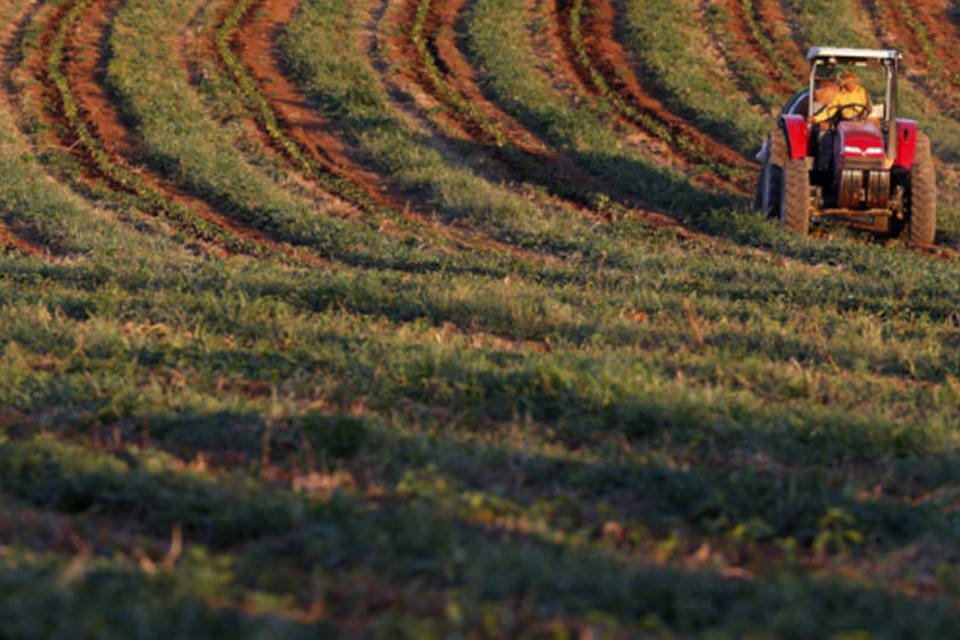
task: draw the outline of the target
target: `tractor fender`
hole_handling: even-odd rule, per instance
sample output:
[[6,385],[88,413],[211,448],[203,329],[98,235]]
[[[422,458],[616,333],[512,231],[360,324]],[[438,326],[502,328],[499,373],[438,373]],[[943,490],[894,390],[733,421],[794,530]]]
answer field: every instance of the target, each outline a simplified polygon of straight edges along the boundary
[[913,166],[916,154],[917,139],[918,131],[918,125],[915,120],[903,119],[896,119],[897,133],[897,155],[893,166],[901,168],[909,171]]
[[810,133],[809,127],[804,117],[794,114],[787,114],[780,117],[779,125],[784,134],[786,139],[789,158],[795,160],[806,158],[807,155]]

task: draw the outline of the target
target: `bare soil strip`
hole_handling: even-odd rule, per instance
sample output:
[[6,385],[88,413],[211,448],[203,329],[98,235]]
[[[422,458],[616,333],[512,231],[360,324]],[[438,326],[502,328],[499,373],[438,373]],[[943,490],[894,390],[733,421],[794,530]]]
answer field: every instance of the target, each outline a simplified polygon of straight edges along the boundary
[[135,164],[134,156],[137,150],[137,137],[125,124],[116,106],[112,101],[102,81],[106,63],[108,29],[114,13],[121,3],[117,0],[96,1],[83,15],[81,21],[71,33],[72,37],[67,46],[68,54],[64,68],[84,120],[92,132],[96,135],[113,162],[136,172],[149,188],[156,190],[167,200],[187,208],[206,221],[260,253],[273,255],[311,266],[327,264],[324,260],[306,250],[276,241],[258,230],[238,222],[220,213],[205,201],[187,192],[150,168]]
[[[38,5],[40,0],[36,0],[24,9],[23,14],[11,16],[4,24],[0,25],[0,108],[13,113],[14,101],[12,95],[12,78],[13,70],[18,61],[18,55],[15,50],[21,27],[29,20]],[[15,232],[8,224],[0,220],[0,245],[33,257],[37,257],[52,261],[54,258],[49,247],[44,247],[28,239],[25,234]]]
[[[135,134],[127,127],[103,84],[103,75],[106,62],[107,32],[114,12],[121,5],[118,0],[94,0],[79,16],[76,23],[68,26],[60,67],[69,87],[69,97],[74,103],[82,131],[78,130],[65,111],[63,87],[56,84],[49,63],[54,40],[75,4],[64,5],[43,22],[42,45],[34,60],[24,61],[44,87],[45,95],[41,103],[47,107],[42,117],[50,122],[57,136],[56,142],[81,160],[88,174],[78,182],[96,183],[118,192],[141,196],[147,192],[150,198],[142,203],[145,210],[170,222],[184,232],[195,237],[195,244],[208,254],[221,257],[243,254],[265,257],[272,256],[293,264],[318,267],[328,263],[304,248],[276,241],[257,230],[221,214],[204,201],[185,191],[148,167],[141,166],[134,158],[139,145]],[[171,211],[196,217],[214,231],[201,231],[189,223],[170,215]],[[119,175],[135,176],[136,187],[117,177]],[[103,171],[108,165],[112,171]]]
[[9,227],[0,221],[0,245],[9,249],[16,250],[28,256],[46,259],[51,259],[50,254],[42,247],[13,232]]
[[735,43],[733,49],[726,53],[736,59],[749,59],[757,63],[770,83],[769,90],[786,97],[796,92],[797,79],[791,73],[786,76],[780,59],[771,59],[769,52],[758,37],[766,37],[765,34],[759,35],[755,33],[753,25],[758,25],[757,15],[753,13],[755,3],[742,0],[721,0],[720,6],[726,9],[732,19],[727,23],[731,29],[731,42]]
[[792,70],[793,78],[805,85],[808,71],[805,61],[805,53],[794,39],[790,23],[784,11],[782,0],[753,0],[753,6],[757,21],[768,40],[779,52],[779,57],[784,67]]
[[[926,21],[921,18],[923,12],[916,2],[905,8],[895,0],[878,0],[864,3],[874,21],[879,40],[888,46],[899,49],[906,56],[909,67],[921,72],[922,76],[916,84],[935,103],[950,113],[960,113],[960,95],[955,91],[960,85],[960,78],[948,70],[948,55],[954,65],[960,65],[960,57],[952,51],[953,47],[943,45],[954,41],[956,34],[948,35],[946,40],[932,38]],[[937,47],[935,57],[931,56],[929,47]],[[918,33],[917,26],[928,30],[927,34]],[[960,66],[950,66],[957,70]]]
[[[476,74],[460,44],[459,22],[468,0],[443,0],[426,3],[422,0],[405,0],[396,11],[397,17],[381,30],[389,47],[405,63],[398,66],[391,80],[411,96],[426,95],[429,101],[446,107],[439,111],[422,106],[434,120],[440,120],[457,131],[460,137],[486,147],[490,154],[506,167],[511,175],[550,190],[554,202],[588,217],[606,218],[606,214],[596,211],[586,192],[606,193],[627,204],[626,213],[639,216],[652,225],[674,228],[682,236],[690,235],[671,216],[647,209],[609,192],[608,186],[584,172],[569,158],[557,152],[538,136],[490,101],[481,89]],[[425,10],[425,20],[418,20],[418,12]],[[577,184],[577,190],[562,187]]]
[[943,0],[916,0],[911,3],[911,8],[915,17],[926,31],[931,46],[936,47],[936,55],[942,65],[939,70],[942,77],[946,80],[956,89],[960,89],[960,52],[955,45],[960,34],[956,24],[950,17],[948,13],[950,5]]
[[[605,90],[600,81],[617,94],[629,108],[617,108],[625,120],[656,135],[667,135],[677,152],[682,152],[692,163],[714,165],[738,169],[752,169],[753,165],[732,149],[710,137],[675,113],[643,86],[630,59],[630,55],[623,44],[613,0],[591,0],[584,3],[589,10],[581,12],[581,33],[573,33],[572,11],[577,10],[576,0],[546,0],[544,4],[554,16],[557,28],[548,30],[554,46],[566,56],[566,69],[573,71],[581,86],[594,95],[603,95]],[[586,57],[580,55],[578,41],[582,41],[587,53]],[[612,100],[614,106],[618,106],[618,100]]]
[[309,100],[287,77],[279,63],[280,57],[275,41],[291,18],[299,3],[292,0],[261,0],[252,4],[241,21],[238,30],[229,38],[232,49],[244,64],[247,71],[256,83],[261,94],[269,103],[277,118],[284,127],[284,133],[318,165],[331,174],[346,179],[379,204],[396,209],[403,209],[405,203],[392,197],[381,177],[350,159],[346,144],[331,132],[330,122],[311,105]]
[[[479,231],[457,228],[444,224],[430,216],[414,211],[410,200],[394,193],[386,179],[354,160],[343,141],[334,134],[331,124],[312,104],[310,100],[287,75],[276,40],[294,15],[300,0],[260,0],[251,4],[239,24],[239,29],[229,37],[232,50],[255,83],[258,94],[267,104],[282,131],[271,133],[259,118],[257,123],[270,144],[279,148],[295,169],[315,179],[318,168],[347,183],[352,190],[364,195],[351,203],[363,210],[368,200],[379,210],[388,210],[397,218],[410,223],[443,241],[468,249],[506,253],[526,259],[539,257],[515,246],[500,242]],[[294,145],[296,156],[304,152],[309,159],[309,167],[291,154],[287,144]],[[349,194],[337,194],[351,202]]]

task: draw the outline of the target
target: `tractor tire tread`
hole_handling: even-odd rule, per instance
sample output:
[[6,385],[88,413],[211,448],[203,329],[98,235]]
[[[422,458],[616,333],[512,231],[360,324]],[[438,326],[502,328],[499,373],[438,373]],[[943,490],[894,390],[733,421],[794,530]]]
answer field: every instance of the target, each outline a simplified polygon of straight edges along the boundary
[[800,235],[805,235],[809,234],[810,218],[810,194],[809,173],[805,159],[798,159],[794,160],[787,160],[783,170],[783,190],[781,204],[781,221],[784,226]]
[[918,132],[917,136],[915,160],[910,175],[910,209],[907,227],[908,238],[910,242],[930,244],[934,241],[936,230],[937,197],[936,176],[931,150],[930,139],[926,134]]

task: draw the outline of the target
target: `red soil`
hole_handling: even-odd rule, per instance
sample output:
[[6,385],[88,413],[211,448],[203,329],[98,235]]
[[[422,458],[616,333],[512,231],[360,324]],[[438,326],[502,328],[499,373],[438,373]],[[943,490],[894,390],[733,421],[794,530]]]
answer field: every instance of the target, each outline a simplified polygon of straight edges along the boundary
[[29,256],[49,259],[50,255],[45,249],[35,244],[16,234],[0,221],[0,245],[10,249],[17,250]]
[[329,121],[311,106],[309,99],[289,80],[278,62],[279,55],[276,49],[276,38],[286,24],[291,20],[299,2],[295,0],[262,0],[251,7],[231,43],[235,52],[256,82],[262,95],[270,104],[288,136],[315,161],[331,173],[346,179],[360,188],[379,204],[402,210],[404,204],[389,196],[381,177],[352,161],[342,140],[332,134]]
[[[395,74],[407,93],[429,94],[430,99],[448,107],[440,114],[432,113],[430,117],[443,120],[447,126],[456,128],[460,136],[488,147],[491,154],[523,179],[538,182],[537,176],[530,175],[530,164],[517,159],[516,152],[527,155],[544,173],[540,178],[549,190],[551,183],[575,183],[599,192],[611,192],[594,177],[586,174],[569,158],[558,152],[487,98],[480,87],[476,71],[458,45],[458,24],[468,0],[442,0],[433,4],[423,34],[448,87],[476,109],[486,121],[494,124],[512,150],[506,153],[499,146],[495,136],[476,115],[466,112],[436,88],[425,67],[421,55],[408,35],[412,32],[418,2],[411,0],[402,5],[397,22],[385,30],[392,48],[405,62]],[[630,211],[656,226],[669,226],[685,237],[689,234],[670,216],[652,211],[635,209]],[[554,195],[551,199],[556,203],[590,217],[603,217],[585,203]]]
[[[593,65],[602,74],[607,85],[636,110],[646,114],[667,128],[673,136],[691,140],[711,158],[733,167],[748,168],[754,166],[741,157],[737,152],[700,131],[680,116],[671,111],[665,104],[644,88],[617,31],[616,12],[612,0],[594,0],[588,4],[590,10],[584,14],[582,38],[589,52]],[[574,71],[580,82],[591,93],[596,94],[599,90],[592,80],[590,70],[580,64],[569,28],[570,5],[568,0],[546,0],[545,4],[552,10],[560,27],[550,34],[559,40],[554,44],[567,55],[566,68]],[[696,163],[702,162],[704,158],[690,156],[689,160]],[[643,127],[641,122],[631,121],[634,126]]]
[[[886,45],[900,50],[904,55],[908,68],[920,73],[919,84],[927,95],[939,105],[950,111],[957,112],[960,108],[960,97],[949,85],[954,89],[960,85],[946,69],[937,68],[935,61],[930,59],[924,51],[919,37],[910,27],[900,9],[888,2],[880,4],[874,3],[869,4],[870,11],[874,19],[879,39]],[[930,36],[936,47],[938,42],[937,54],[944,64],[955,65],[960,64],[960,56],[951,51],[953,39],[957,34],[947,35],[945,40],[941,40],[931,32]],[[916,4],[912,2],[911,7],[915,16],[923,21],[929,30],[928,23],[932,21],[923,17],[924,11]],[[943,33],[938,26],[938,35]]]
[[362,190],[376,203],[394,210],[404,219],[428,229],[431,234],[463,248],[509,253],[518,257],[531,258],[536,257],[524,250],[500,242],[473,230],[456,229],[413,211],[410,201],[391,192],[390,186],[383,178],[352,159],[345,144],[333,134],[330,122],[312,106],[309,99],[285,74],[276,45],[276,38],[291,19],[300,0],[263,0],[250,8],[232,42],[236,53],[258,85],[258,90],[271,106],[286,135],[302,150],[332,173],[347,180]]
[[754,0],[754,7],[757,14],[758,21],[768,38],[780,52],[780,59],[793,73],[793,80],[806,84],[808,69],[805,63],[805,53],[793,38],[793,34],[781,0]]
[[[466,0],[450,0],[433,3],[424,30],[424,37],[435,52],[435,62],[444,72],[444,82],[496,126],[507,141],[522,153],[527,154],[559,180],[588,184],[594,180],[582,174],[570,159],[560,155],[537,136],[486,98],[478,84],[475,71],[457,45],[457,21],[466,4]],[[498,152],[498,141],[476,116],[465,112],[437,91],[428,75],[419,51],[407,35],[412,33],[418,1],[411,0],[406,3],[394,31],[398,34],[394,42],[395,50],[400,51],[407,64],[399,72],[408,76],[407,80],[417,85],[420,90],[448,107],[443,116],[447,123],[457,128],[463,138],[485,145],[506,165],[512,165],[510,155]],[[596,216],[595,211],[565,200],[566,205],[588,216]]]
[[734,47],[731,53],[734,58],[754,61],[762,67],[764,76],[770,81],[770,90],[783,96],[789,96],[796,92],[796,78],[791,77],[785,78],[770,59],[750,29],[742,0],[722,0],[721,3],[727,10],[732,19],[729,24],[733,38]]
[[[5,79],[11,77],[12,69],[16,61],[16,56],[13,50],[21,24],[22,16],[18,16],[0,27],[0,50],[3,54],[0,64],[0,76]],[[12,249],[17,250],[27,255],[49,259],[50,255],[44,248],[37,245],[12,230],[0,220],[0,245]],[[5,80],[0,82],[0,108],[9,108],[13,102],[9,93],[9,83]],[[25,12],[28,17],[32,11],[32,7]]]
[[960,34],[956,24],[947,13],[953,4],[945,0],[917,0],[911,3],[912,9],[915,15],[922,23],[926,29],[932,42],[936,48],[936,54],[945,66],[941,71],[942,75],[956,88],[960,88],[960,53],[955,45]]
[[[168,200],[188,208],[201,218],[233,236],[257,244],[270,252],[314,266],[325,264],[323,260],[307,252],[276,241],[257,230],[239,223],[218,212],[207,202],[188,193],[151,169],[134,164],[133,156],[137,149],[137,138],[123,121],[119,111],[110,98],[102,80],[105,65],[108,30],[113,14],[120,7],[120,0],[105,0],[94,4],[83,16],[82,21],[71,33],[64,69],[85,122],[111,157],[111,162],[135,170],[146,185],[162,194]],[[215,253],[230,255],[226,248],[218,246]]]
[[[513,145],[524,152],[540,156],[551,157],[556,155],[552,149],[535,134],[529,130],[485,97],[480,87],[475,69],[471,65],[457,44],[459,35],[457,31],[458,20],[469,0],[448,0],[434,3],[425,31],[427,36],[435,45],[438,61],[445,70],[448,82],[467,100],[482,112],[484,116],[497,123],[499,130],[503,132]],[[413,12],[416,2],[410,2],[409,11]],[[416,52],[409,52],[413,57],[412,61],[416,60]],[[423,79],[428,85],[429,79]],[[466,119],[465,114],[460,117]]]

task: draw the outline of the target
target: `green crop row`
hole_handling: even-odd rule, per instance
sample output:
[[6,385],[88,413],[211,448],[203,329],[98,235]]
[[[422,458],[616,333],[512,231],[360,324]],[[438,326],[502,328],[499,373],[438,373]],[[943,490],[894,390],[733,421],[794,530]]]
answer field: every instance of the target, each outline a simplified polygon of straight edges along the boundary
[[736,48],[745,44],[739,41],[739,37],[732,27],[733,16],[725,6],[713,5],[707,8],[704,23],[710,35],[716,43],[724,62],[736,79],[737,85],[752,97],[752,101],[761,106],[768,112],[773,112],[781,107],[786,99],[780,91],[773,90],[772,81],[762,63],[755,55],[737,55]]
[[485,114],[460,92],[450,84],[439,67],[424,32],[434,0],[422,0],[417,7],[411,35],[424,74],[440,98],[481,131],[483,136],[489,139],[496,148],[495,154],[506,161],[518,178],[530,180],[563,198],[598,211],[602,215],[615,217],[623,214],[625,208],[605,194],[601,194],[578,182],[556,176],[549,170],[545,171],[543,160],[535,155],[520,149],[506,134],[502,127]]
[[639,199],[649,206],[662,207],[675,214],[701,213],[729,203],[729,198],[699,188],[691,184],[690,177],[662,164],[635,149],[617,130],[615,113],[605,98],[589,96],[582,100],[570,101],[556,91],[551,78],[543,67],[542,57],[533,47],[528,20],[553,19],[529,14],[527,6],[495,0],[483,0],[472,5],[468,13],[467,34],[469,51],[476,63],[482,85],[504,109],[603,184],[612,192]]
[[57,91],[61,112],[71,131],[99,173],[112,184],[130,192],[136,196],[147,210],[161,213],[180,227],[201,238],[219,243],[231,250],[260,256],[266,252],[263,246],[235,236],[205,220],[190,209],[172,201],[148,185],[133,171],[115,163],[84,121],[69,82],[62,69],[66,46],[70,31],[83,15],[93,4],[94,0],[79,0],[70,6],[57,25],[46,61],[46,75]]
[[[4,101],[0,106],[0,214],[11,227],[24,230],[30,238],[56,255],[90,258],[94,257],[122,261],[126,258],[139,258],[157,254],[183,259],[182,246],[154,236],[136,233],[118,223],[115,217],[99,210],[47,176],[35,155],[36,151],[17,127],[17,120]],[[13,11],[19,5],[12,5],[8,10]],[[0,21],[6,18],[0,13]]]
[[[350,264],[395,265],[401,268],[419,264],[489,265],[503,261],[505,257],[481,254],[455,254],[446,247],[457,242],[431,231],[414,230],[401,224],[393,235],[381,233],[370,215],[351,220],[343,216],[340,203],[311,197],[282,183],[283,176],[276,173],[290,166],[284,161],[277,170],[258,166],[238,144],[248,111],[230,115],[226,120],[215,119],[190,81],[187,67],[170,44],[188,26],[197,4],[189,0],[176,0],[164,6],[140,0],[132,0],[119,7],[109,42],[112,55],[107,68],[106,81],[141,139],[145,155],[152,164],[193,193],[215,204],[217,208],[277,239]],[[224,81],[221,90],[225,102],[235,97],[237,86],[233,79]],[[395,218],[402,213],[382,210]]]
[[399,214],[388,207],[377,204],[365,190],[350,181],[333,173],[302,150],[299,145],[287,136],[273,108],[260,92],[257,84],[232,49],[232,42],[242,20],[258,7],[259,0],[238,0],[217,30],[215,38],[216,47],[219,57],[247,101],[257,120],[269,137],[304,173],[320,183],[325,190],[346,200],[377,219],[401,220]]
[[698,22],[693,2],[686,0],[670,3],[660,3],[649,0],[630,0],[625,3],[624,16],[635,55],[652,83],[664,97],[666,103],[716,138],[730,145],[746,157],[753,157],[770,126],[740,92],[731,78],[719,67],[707,44],[702,25]]
[[792,82],[802,86],[806,84],[806,79],[796,74],[791,66],[784,61],[780,50],[777,46],[769,37],[757,18],[755,0],[741,0],[741,4],[748,28],[755,41],[760,47],[768,60],[787,84]]
[[501,127],[477,108],[474,104],[465,98],[461,93],[450,87],[435,60],[424,32],[434,0],[420,0],[415,14],[410,37],[420,58],[420,62],[429,81],[442,98],[460,112],[470,118],[492,141],[499,149],[510,143]]
[[[930,35],[925,25],[916,15],[909,3],[903,0],[891,0],[908,27],[915,35],[923,53],[931,67],[946,81],[955,87],[960,86],[960,74],[949,71],[938,52],[938,45],[931,40]],[[874,5],[881,9],[886,3],[882,0],[877,0]]]
[[[628,243],[613,238],[614,228],[597,227],[595,222],[550,197],[550,190],[578,200],[584,197],[584,187],[551,174],[535,156],[522,152],[509,142],[499,149],[492,144],[482,150],[502,159],[516,172],[508,177],[482,178],[475,169],[480,165],[482,175],[490,171],[489,158],[478,158],[478,143],[457,143],[439,133],[427,135],[398,116],[382,79],[348,37],[316,23],[331,20],[339,24],[348,19],[352,25],[363,17],[359,8],[344,8],[340,4],[328,9],[310,3],[302,6],[297,18],[288,27],[282,41],[284,54],[298,84],[330,115],[333,126],[383,173],[388,174],[408,193],[433,205],[442,217],[482,229],[494,238],[569,259],[574,256],[592,263],[604,254],[628,261]],[[419,60],[409,61],[397,58],[383,61],[389,65],[421,64]],[[434,136],[451,144],[432,144]],[[335,18],[327,17],[326,11],[340,11]],[[516,184],[514,174],[521,180],[530,180]]]

